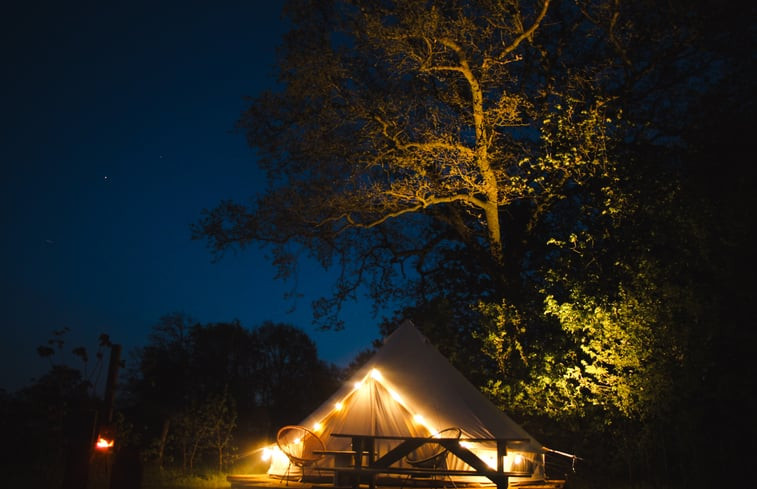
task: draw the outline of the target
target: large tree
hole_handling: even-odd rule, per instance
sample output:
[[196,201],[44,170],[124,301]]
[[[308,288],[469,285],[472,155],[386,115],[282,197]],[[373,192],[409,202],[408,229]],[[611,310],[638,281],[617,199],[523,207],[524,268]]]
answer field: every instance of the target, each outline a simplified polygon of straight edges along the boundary
[[[521,253],[518,236],[521,228],[573,185],[582,185],[595,175],[608,177],[613,170],[606,157],[607,101],[585,89],[594,83],[588,70],[568,68],[558,54],[572,43],[598,42],[596,30],[572,2],[528,1],[373,2],[375,1],[291,1],[285,9],[293,28],[284,39],[280,63],[280,89],[256,97],[239,122],[269,179],[266,192],[250,205],[223,201],[195,226],[195,236],[206,238],[215,252],[256,242],[271,245],[283,275],[293,272],[293,254],[304,249],[324,265],[342,269],[335,295],[317,304],[324,325],[341,325],[329,312],[365,284],[378,302],[407,296],[407,278],[416,279],[412,297],[469,290],[471,296],[503,288],[519,272],[511,255]],[[452,279],[454,268],[467,268],[467,285],[438,284]],[[574,23],[584,28],[569,39]],[[525,218],[521,215],[524,202],[529,202]]]
[[[617,471],[632,479],[680,484],[684,487],[706,487],[722,476],[714,469],[727,463],[726,450],[691,450],[698,445],[722,446],[748,423],[750,405],[743,398],[755,369],[745,352],[755,346],[755,335],[747,325],[746,295],[754,293],[751,277],[754,208],[742,184],[750,154],[749,137],[743,132],[752,111],[754,56],[746,56],[731,47],[754,43],[753,27],[706,2],[671,2],[648,11],[642,2],[623,5],[615,25],[627,27],[617,31],[624,61],[618,68],[617,103],[623,106],[624,138],[613,147],[618,179],[611,189],[619,196],[608,219],[595,209],[596,200],[583,191],[580,199],[564,201],[551,212],[558,222],[540,222],[538,231],[555,251],[546,255],[529,289],[539,290],[545,302],[534,301],[531,315],[524,316],[524,304],[504,299],[481,307],[491,320],[482,332],[487,352],[498,364],[489,392],[518,413],[547,414],[560,420],[560,433],[593,461],[595,471]],[[534,426],[536,430],[549,426],[541,417]],[[608,14],[597,11],[589,15],[596,19]]]

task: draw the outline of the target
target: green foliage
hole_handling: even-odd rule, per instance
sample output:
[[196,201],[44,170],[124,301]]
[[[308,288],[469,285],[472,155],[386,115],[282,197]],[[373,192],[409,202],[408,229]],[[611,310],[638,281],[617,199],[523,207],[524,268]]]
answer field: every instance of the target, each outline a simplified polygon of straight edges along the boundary
[[522,339],[526,332],[526,328],[522,317],[515,307],[504,302],[497,304],[489,304],[483,303],[479,304],[479,310],[484,317],[491,320],[484,332],[476,334],[483,342],[482,352],[495,360],[499,371],[503,375],[510,377],[514,376],[512,371],[517,364],[528,365],[528,361]]
[[664,305],[660,297],[647,295],[644,287],[632,291],[622,286],[613,299],[581,296],[576,292],[570,301],[560,303],[551,295],[545,298],[545,312],[557,319],[564,330],[580,350],[575,351],[575,361],[567,365],[563,376],[564,384],[573,386],[573,392],[582,397],[582,401],[601,407],[614,417],[618,416],[643,419],[657,412],[670,390],[670,377],[675,366],[673,362],[682,355],[680,345],[676,345],[670,330],[669,317],[665,318]]

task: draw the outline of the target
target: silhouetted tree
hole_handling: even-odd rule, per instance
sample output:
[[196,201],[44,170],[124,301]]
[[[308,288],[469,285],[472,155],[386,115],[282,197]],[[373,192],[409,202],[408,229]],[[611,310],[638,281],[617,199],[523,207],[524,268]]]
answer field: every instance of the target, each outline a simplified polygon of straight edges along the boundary
[[281,426],[298,422],[337,388],[340,376],[337,368],[319,360],[315,344],[303,331],[290,325],[265,322],[254,330],[253,334],[258,348],[256,356],[256,378],[258,382],[256,392],[259,406],[268,407],[271,424],[269,428],[271,434]]
[[131,374],[130,389],[132,411],[147,427],[146,439],[157,439],[155,458],[161,463],[170,456],[180,460],[183,470],[192,471],[211,449],[215,455],[214,464],[220,470],[227,464],[234,449],[233,440],[264,440],[283,424],[296,422],[335,390],[339,379],[339,369],[318,359],[316,347],[306,334],[293,326],[268,322],[252,329],[245,329],[239,322],[206,324],[193,323],[182,314],[164,317],[155,328],[150,343],[139,352],[137,369]]
[[166,447],[173,417],[185,406],[192,402],[193,379],[191,365],[191,329],[199,326],[185,315],[176,313],[162,317],[154,327],[148,339],[148,344],[137,352],[136,357],[137,363],[130,374],[129,389],[137,414],[150,430],[159,433],[156,450],[156,456],[159,466],[163,466]]

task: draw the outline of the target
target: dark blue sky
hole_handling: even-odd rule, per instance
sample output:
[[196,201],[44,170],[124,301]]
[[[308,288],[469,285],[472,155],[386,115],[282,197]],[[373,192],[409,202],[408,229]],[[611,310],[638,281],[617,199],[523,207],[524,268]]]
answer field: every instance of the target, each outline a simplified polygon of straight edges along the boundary
[[48,339],[55,328],[71,327],[67,346],[92,346],[102,331],[129,350],[146,342],[149,329],[165,314],[182,311],[201,323],[238,319],[249,328],[268,320],[293,324],[310,333],[324,359],[344,365],[379,333],[368,308],[353,304],[344,315],[348,331],[319,333],[311,327],[310,302],[333,283],[316,265],[298,285],[306,297],[298,301],[295,313],[289,312],[293,304],[282,297],[290,285],[273,280],[275,272],[262,253],[252,249],[214,264],[202,242],[190,241],[189,225],[223,198],[246,199],[262,185],[253,156],[242,135],[231,131],[245,104],[242,98],[274,85],[273,56],[284,30],[279,18],[280,2],[230,1],[194,1],[66,2],[29,0],[3,12],[2,30],[2,135],[0,139],[1,268],[0,288],[3,334],[0,349],[0,388],[14,390],[47,370],[47,364],[36,356],[36,347]]

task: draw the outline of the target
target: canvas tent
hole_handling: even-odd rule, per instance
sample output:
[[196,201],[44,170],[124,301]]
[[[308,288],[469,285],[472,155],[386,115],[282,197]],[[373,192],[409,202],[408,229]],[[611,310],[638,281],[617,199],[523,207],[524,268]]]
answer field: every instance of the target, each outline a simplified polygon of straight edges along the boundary
[[[509,448],[504,470],[517,470],[514,465],[526,466],[533,477],[512,480],[542,480],[544,476],[542,445],[490,401],[458,371],[443,356],[411,322],[405,321],[394,333],[387,337],[379,350],[340,390],[299,424],[316,432],[328,450],[349,450],[349,438],[331,436],[332,433],[411,436],[426,437],[448,427],[458,427],[462,432],[461,442],[466,444],[466,439],[501,438],[526,440]],[[496,449],[492,443],[471,442],[466,446],[488,464],[496,466]],[[282,454],[273,457],[268,473],[273,476],[300,475]],[[461,471],[471,469],[463,461],[449,460],[450,466]],[[382,440],[383,446],[377,446],[378,451],[387,451],[396,441]]]

